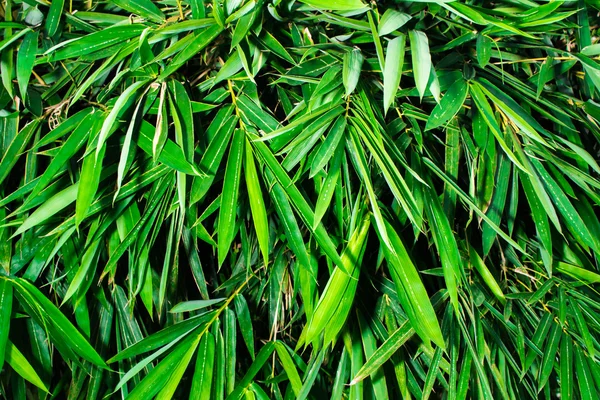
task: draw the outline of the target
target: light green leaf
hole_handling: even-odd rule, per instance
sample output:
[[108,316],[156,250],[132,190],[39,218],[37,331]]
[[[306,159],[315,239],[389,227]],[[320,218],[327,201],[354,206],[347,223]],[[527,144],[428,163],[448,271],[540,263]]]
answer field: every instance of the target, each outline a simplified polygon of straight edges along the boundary
[[412,65],[413,73],[416,85],[421,99],[422,99],[427,88],[427,83],[428,85],[432,65],[428,39],[424,32],[417,30],[409,30],[409,37],[411,49]]
[[164,22],[165,16],[155,4],[150,0],[112,0],[116,5],[132,13],[151,20],[154,22],[159,23]]
[[404,25],[411,19],[410,15],[395,10],[389,7],[384,13],[379,22],[378,32],[379,36],[383,36],[388,34],[400,28]]
[[355,375],[349,385],[355,385],[368,377],[378,369],[405,343],[416,333],[407,321],[391,335],[389,337],[371,356]]
[[178,313],[194,311],[201,309],[206,308],[219,303],[223,302],[226,298],[217,298],[219,299],[201,300],[197,300],[182,302],[173,307],[169,312],[172,313]]
[[192,386],[190,390],[190,400],[210,400],[211,386],[213,378],[213,374],[215,353],[215,337],[208,331],[202,338],[198,348],[194,374],[192,380]]
[[413,263],[400,237],[392,226],[385,220],[386,228],[391,245],[394,249],[394,253],[384,246],[382,247],[391,275],[396,287],[396,291],[402,300],[409,304],[403,304],[406,310],[410,311],[409,316],[412,325],[423,327],[422,332],[418,332],[424,341],[432,341],[439,347],[445,348],[445,344],[435,311],[432,305],[424,285],[420,277],[417,269]]
[[13,237],[18,235],[37,225],[41,224],[52,217],[75,201],[78,192],[79,182],[77,182],[53,196],[41,205],[30,215],[26,218],[13,235]]
[[244,152],[244,133],[240,128],[234,132],[226,169],[218,221],[218,265],[222,265],[228,253],[236,231],[236,223],[237,205],[243,158]]
[[12,278],[12,284],[16,292],[21,304],[31,316],[37,320],[38,324],[48,327],[49,331],[54,343],[72,351],[79,356],[99,367],[104,368],[108,368],[102,358],[84,337],[58,308],[32,284],[21,278]]
[[394,101],[400,83],[404,61],[405,49],[405,36],[401,33],[399,36],[388,42],[384,73],[384,112],[386,113],[391,105]]
[[98,137],[95,155],[95,159],[98,160],[100,153],[104,147],[105,142],[111,132],[115,130],[115,125],[120,114],[124,111],[125,107],[129,102],[130,100],[143,85],[147,83],[146,79],[141,81],[138,81],[129,86],[118,98],[114,106],[104,121]]
[[360,49],[355,48],[348,52],[344,55],[342,76],[345,89],[346,96],[349,96],[355,89],[357,85],[359,80],[362,67],[363,59]]
[[[360,264],[361,254],[366,241],[370,224],[370,218],[367,216],[362,222],[360,226],[355,230],[349,242],[347,247],[342,255],[342,259],[345,270],[349,272],[349,275],[336,266],[322,294],[312,317],[310,321],[305,328],[305,334],[306,342],[312,342],[325,330],[328,325],[335,324],[340,330],[348,315],[338,315],[338,321],[332,320],[340,304],[340,299],[345,297],[351,300],[353,300],[360,271]],[[327,346],[328,342],[323,344]]]
[[321,0],[301,0],[301,2],[306,4],[314,8],[323,10],[344,11],[352,11],[362,9],[367,6],[360,0],[335,0],[331,1]]
[[25,379],[45,392],[49,393],[47,386],[43,382],[35,370],[24,355],[9,341],[6,343],[6,362],[12,367],[15,372]]

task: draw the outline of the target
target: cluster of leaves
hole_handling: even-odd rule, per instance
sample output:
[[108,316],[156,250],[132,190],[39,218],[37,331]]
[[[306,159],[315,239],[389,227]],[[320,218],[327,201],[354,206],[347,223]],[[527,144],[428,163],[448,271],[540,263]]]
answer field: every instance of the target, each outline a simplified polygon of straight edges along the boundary
[[600,296],[594,285],[599,284],[600,126],[600,44],[594,44],[600,6],[596,0],[554,1],[384,1],[367,5],[360,0],[161,0],[64,1],[4,0],[0,25],[0,276],[0,394],[8,399],[41,398],[94,399],[98,398],[283,399],[441,398],[455,399],[596,398],[600,388]]

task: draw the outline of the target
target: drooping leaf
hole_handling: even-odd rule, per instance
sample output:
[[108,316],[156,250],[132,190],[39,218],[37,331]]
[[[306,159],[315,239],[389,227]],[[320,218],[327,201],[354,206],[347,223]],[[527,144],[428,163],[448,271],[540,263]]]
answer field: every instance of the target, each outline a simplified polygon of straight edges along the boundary
[[432,65],[428,39],[426,34],[424,32],[416,30],[410,30],[409,33],[412,61],[413,74],[420,98],[422,99],[428,84]]

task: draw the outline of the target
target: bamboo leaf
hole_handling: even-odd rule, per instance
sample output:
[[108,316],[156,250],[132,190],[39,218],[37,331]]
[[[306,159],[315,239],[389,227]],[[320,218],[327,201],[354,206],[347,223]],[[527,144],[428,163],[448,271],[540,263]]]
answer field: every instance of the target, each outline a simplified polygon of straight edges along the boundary
[[404,61],[405,45],[405,37],[402,33],[401,35],[388,42],[384,73],[384,112],[386,112],[394,101],[400,83]]
[[260,248],[263,256],[264,264],[268,266],[269,242],[269,229],[266,208],[258,175],[255,164],[250,142],[246,139],[244,165],[245,179],[249,197],[254,226],[256,231]]
[[19,88],[19,91],[24,102],[27,100],[27,89],[33,68],[38,46],[38,32],[32,31],[25,36],[19,48],[17,56],[17,80]]
[[423,98],[429,79],[432,65],[428,39],[426,34],[424,32],[416,30],[409,30],[409,37],[411,50],[413,73],[416,85],[421,99]]
[[6,361],[13,369],[16,372],[25,379],[33,384],[44,392],[49,393],[47,386],[43,382],[35,370],[31,365],[23,354],[9,341],[6,343]]
[[459,79],[451,86],[441,100],[436,106],[427,120],[427,124],[425,130],[428,130],[436,128],[446,123],[456,115],[464,103],[467,95],[467,86],[464,80]]
[[36,288],[32,284],[25,280],[20,278],[13,278],[12,284],[20,300],[20,302],[31,316],[37,320],[40,325],[51,327],[50,332],[54,342],[62,343],[67,346],[79,356],[93,364],[102,368],[107,368],[106,364],[100,356],[84,337],[56,306]]
[[302,2],[314,8],[320,9],[340,11],[349,11],[358,10],[363,8],[366,6],[359,0],[335,0],[331,2],[320,0],[302,0]]
[[215,340],[213,335],[208,331],[202,338],[198,348],[194,376],[192,382],[192,387],[190,391],[190,400],[206,400],[210,399],[212,379],[213,379],[212,372],[214,367],[215,347]]
[[408,14],[402,13],[390,8],[385,11],[379,22],[379,26],[378,31],[379,36],[384,36],[400,28],[406,24],[412,17]]
[[[312,342],[326,327],[326,325],[332,323],[331,319],[334,315],[339,305],[339,301],[343,296],[352,299],[356,288],[355,282],[357,281],[359,272],[360,254],[363,250],[366,240],[370,223],[368,216],[362,222],[360,226],[356,229],[351,238],[346,249],[342,255],[342,259],[345,269],[351,274],[348,275],[339,268],[335,268],[320,298],[314,313],[306,329],[306,342]],[[341,320],[336,322],[340,329],[348,314],[336,316]]]
[[6,357],[6,352],[12,312],[12,304],[13,300],[12,287],[9,280],[5,279],[0,279],[0,369],[2,368]]
[[349,96],[355,89],[358,83],[360,76],[362,66],[363,62],[363,56],[358,48],[354,48],[354,49],[346,53],[344,57],[342,77],[346,96]]
[[60,24],[60,19],[63,11],[65,0],[52,0],[48,14],[46,18],[45,29],[49,37],[54,36]]
[[114,3],[118,6],[130,12],[151,20],[154,22],[160,23],[165,20],[165,16],[160,10],[152,1],[148,0],[115,0]]
[[242,130],[238,129],[234,133],[228,159],[226,170],[219,214],[218,229],[218,251],[219,265],[222,265],[228,252],[235,235],[235,230],[237,207],[241,170],[243,160],[244,134]]
[[414,335],[414,331],[408,322],[407,322],[395,331],[371,356],[355,375],[349,385],[355,385],[370,375],[379,368],[409,339]]

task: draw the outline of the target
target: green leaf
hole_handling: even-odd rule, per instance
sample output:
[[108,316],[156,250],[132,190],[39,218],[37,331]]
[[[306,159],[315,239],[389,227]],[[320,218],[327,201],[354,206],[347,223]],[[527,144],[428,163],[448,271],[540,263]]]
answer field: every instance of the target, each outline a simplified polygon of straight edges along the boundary
[[345,93],[348,97],[355,89],[357,85],[359,80],[363,62],[363,57],[359,48],[355,48],[348,52],[344,55],[342,76],[343,80],[343,84],[345,88]]
[[357,171],[363,182],[367,190],[369,201],[378,230],[381,236],[380,236],[384,244],[394,251],[391,247],[384,225],[383,218],[369,173],[366,161],[366,157],[359,144],[355,134],[348,138],[348,147],[355,160],[358,171]]
[[352,11],[362,9],[366,7],[364,3],[359,0],[336,0],[332,1],[318,0],[301,0],[301,2],[310,6],[317,9],[327,10],[342,11]]
[[458,298],[458,288],[460,284],[462,267],[462,263],[455,237],[452,232],[450,224],[447,217],[443,211],[437,195],[434,191],[430,189],[426,191],[427,197],[427,205],[425,210],[429,220],[432,237],[437,249],[442,265],[445,283],[450,296],[451,301],[457,312],[459,307]]
[[558,261],[556,267],[558,271],[564,273],[582,281],[589,283],[600,283],[600,274],[587,270],[583,268],[572,265],[564,262]]
[[[346,314],[337,315],[338,321],[332,320],[337,311],[342,298],[353,299],[355,293],[358,276],[360,272],[360,256],[363,251],[367,237],[371,219],[367,216],[362,222],[360,226],[355,230],[349,242],[347,247],[342,255],[342,259],[345,270],[349,272],[349,276],[338,267],[335,268],[320,298],[311,320],[305,328],[306,342],[312,342],[321,333],[325,330],[327,325],[335,324],[340,330],[348,315]],[[328,342],[323,344],[327,346]]]
[[[322,218],[325,214],[332,200],[341,171],[341,166],[344,155],[344,150],[345,146],[342,144],[338,144],[335,149],[335,152],[326,178],[323,184],[316,203],[314,216],[313,229],[319,226]],[[340,132],[344,132],[341,129]]]
[[179,343],[171,353],[167,356],[155,367],[150,372],[141,382],[136,385],[127,398],[130,400],[147,399],[159,395],[162,390],[166,390],[163,395],[168,391],[174,391],[179,382],[180,375],[177,367],[187,366],[191,358],[199,343],[201,337],[196,333],[187,337]]
[[[361,339],[366,358],[370,358],[377,348],[376,338],[368,323],[362,313],[358,313],[358,319]],[[386,378],[383,369],[379,367],[371,376],[371,381],[376,398],[389,398]]]
[[95,160],[102,160],[99,155],[105,146],[105,142],[111,132],[115,130],[115,126],[118,118],[124,111],[130,100],[142,86],[149,81],[143,80],[134,83],[127,88],[118,98],[114,106],[104,121],[102,127],[98,136],[95,155]]
[[268,186],[271,188],[270,193],[275,205],[277,213],[282,222],[284,231],[290,248],[296,257],[299,264],[307,269],[310,264],[310,260],[303,238],[292,208],[284,190],[279,183],[276,183],[270,172],[266,174]]
[[427,400],[430,395],[437,376],[440,363],[442,356],[442,348],[438,347],[435,352],[432,360],[426,377],[423,391],[423,395],[422,399]]
[[55,215],[76,200],[79,184],[79,182],[70,186],[56,194],[49,199],[40,206],[30,215],[26,218],[13,235],[13,237],[18,235],[44,222]]
[[371,356],[355,375],[349,385],[356,385],[367,377],[368,377],[383,365],[387,361],[388,361],[395,352],[414,335],[415,331],[407,321],[391,335],[389,337]]
[[214,312],[209,312],[192,317],[147,336],[141,340],[124,349],[107,361],[109,364],[130,358],[154,350],[172,342],[177,338],[186,336],[190,333],[210,320],[214,316]]
[[386,113],[394,101],[400,83],[404,61],[405,49],[405,36],[402,34],[388,42],[383,81],[384,79],[384,112]]
[[310,365],[309,365],[303,385],[297,397],[297,400],[305,400],[308,396],[311,390],[318,375],[321,366],[324,360],[326,349],[327,348],[323,348],[313,359]]
[[444,180],[445,183],[456,192],[463,201],[487,223],[494,228],[495,231],[507,242],[516,249],[523,253],[525,252],[518,243],[513,240],[486,216],[476,205],[471,198],[462,191],[459,186],[444,174],[432,161],[427,158],[423,158],[423,162],[439,177]]
[[178,81],[174,80],[168,83],[172,101],[171,103],[174,109],[173,118],[179,120],[181,135],[177,142],[183,148],[187,161],[193,161],[194,141],[194,129],[193,106],[189,96],[184,86]]
[[594,397],[595,390],[594,384],[588,364],[587,360],[582,351],[579,347],[575,346],[574,350],[575,354],[575,367],[578,385],[580,394],[582,399],[587,400],[592,400]]
[[0,277],[0,371],[2,368],[4,363],[10,328],[12,309],[13,296],[12,291],[12,287],[9,280]]
[[169,312],[172,313],[178,313],[194,311],[212,306],[213,305],[223,302],[226,298],[217,298],[219,299],[201,300],[197,300],[182,302],[173,307]]
[[[182,149],[176,144],[169,139],[167,139],[161,152],[158,157],[158,161],[171,168],[186,175],[203,176],[196,168],[193,164],[189,163],[186,159]],[[155,131],[155,127],[142,119],[139,129],[139,135],[137,138],[137,145],[147,154],[152,156],[152,142]]]
[[25,202],[28,203],[50,184],[60,170],[75,154],[85,143],[88,139],[89,135],[95,128],[98,120],[94,121],[95,113],[93,110],[92,113],[86,115],[60,148],[59,152],[53,158],[44,172],[39,178],[36,184]]
[[481,68],[485,68],[489,62],[491,57],[491,53],[493,41],[489,37],[481,33],[477,35],[476,47],[476,51],[477,59],[478,63]]
[[164,81],[161,86],[155,130],[152,141],[152,156],[155,164],[162,151],[167,139],[169,122],[165,100],[166,98],[166,89],[167,87]]
[[340,115],[332,125],[329,133],[324,141],[323,141],[315,155],[311,167],[311,177],[317,174],[329,161],[336,151],[345,131],[347,124],[346,119]]
[[43,382],[35,370],[24,355],[9,341],[6,343],[6,360],[16,373],[43,391],[49,393],[47,386]]
[[63,42],[46,51],[46,54],[51,53],[48,60],[53,62],[83,56],[101,50],[140,35],[146,27],[140,24],[130,24],[110,27],[74,40],[73,41]]
[[427,35],[423,32],[418,30],[409,30],[409,37],[411,50],[413,73],[416,85],[421,99],[422,99],[426,91],[429,80],[432,64]]
[[[2,158],[0,160],[0,183],[1,185],[11,171],[13,167],[19,159],[19,157],[40,125],[41,120],[33,120],[12,137],[7,135],[7,133],[3,128],[3,139],[4,149]],[[15,134],[16,132],[16,125],[15,127]]]
[[40,325],[48,327],[54,343],[59,343],[66,346],[78,355],[96,366],[103,368],[108,368],[102,358],[84,337],[55,305],[34,286],[26,280],[19,278],[12,278],[12,284],[20,300],[21,305],[24,307],[31,317],[35,318]]
[[202,338],[198,348],[194,374],[192,380],[192,386],[190,390],[190,400],[206,400],[210,399],[211,390],[211,386],[213,378],[213,374],[215,353],[215,337],[208,331]]
[[275,349],[277,352],[280,361],[286,373],[292,387],[293,392],[297,397],[302,389],[302,382],[295,365],[293,360],[289,353],[287,348],[280,342],[275,342]]
[[210,188],[215,178],[218,167],[222,159],[236,125],[238,121],[235,117],[229,116],[230,109],[223,108],[217,115],[209,127],[207,135],[212,134],[213,137],[203,155],[199,165],[200,170],[206,175],[195,178],[191,188],[190,203],[194,204],[204,197]]
[[478,84],[474,83],[469,86],[469,92],[483,119],[506,154],[515,165],[526,173],[528,173],[527,169],[520,163],[504,140],[503,135],[495,118],[492,109],[480,88]]
[[38,32],[32,31],[25,36],[19,48],[17,56],[17,80],[21,96],[24,102],[27,100],[27,90],[31,73],[32,73],[38,46]]
[[449,121],[456,115],[463,105],[467,96],[468,87],[466,83],[462,78],[453,83],[441,100],[435,107],[427,120],[425,131],[434,129],[445,124]]
[[60,19],[63,11],[65,0],[52,0],[51,3],[50,8],[46,17],[45,30],[48,36],[51,37],[55,35],[60,24]]
[[244,166],[245,178],[252,215],[253,222],[256,232],[261,252],[263,256],[264,264],[268,266],[269,244],[269,228],[268,221],[264,199],[262,194],[262,190],[256,168],[250,142],[246,139]]
[[[303,221],[308,227],[312,227],[314,220],[314,213],[309,205],[306,201],[301,193],[278,162],[269,149],[262,143],[253,141],[255,147],[263,160],[287,194],[291,202],[298,211]],[[344,268],[343,263],[335,248],[335,246],[321,223],[317,228],[312,229],[313,235],[323,250],[339,268]]]
[[119,161],[117,173],[117,188],[115,192],[114,198],[116,198],[121,188],[123,179],[127,171],[132,149],[131,148],[132,141],[135,128],[137,127],[139,123],[140,111],[143,103],[141,98],[137,104],[128,127],[124,140]]
[[577,57],[582,64],[585,74],[586,78],[591,80],[597,90],[600,90],[600,67],[597,62],[584,55],[580,54]]
[[[504,211],[508,190],[508,186],[510,178],[511,165],[505,156],[500,155],[496,172],[495,182],[497,182],[492,199],[492,201],[486,214],[496,225],[499,225]],[[495,231],[490,225],[486,224],[483,228],[482,236],[483,256],[487,256],[497,235]]]
[[573,377],[574,373],[573,368],[573,358],[574,356],[573,343],[570,339],[565,337],[561,342],[560,355],[560,382],[561,380],[560,391],[561,399],[571,400],[573,393]]
[[245,389],[249,386],[253,379],[267,361],[273,352],[275,347],[273,342],[269,342],[263,346],[259,352],[251,365],[247,370],[244,376],[237,385],[235,389],[229,394],[227,398],[232,400],[237,399],[241,399]]
[[557,183],[548,173],[539,161],[531,158],[531,162],[535,168],[559,211],[562,215],[571,231],[576,238],[592,248],[597,252],[600,252],[600,245],[597,239],[592,236],[587,226],[571,203],[566,195]]
[[160,10],[152,1],[148,0],[114,0],[113,2],[119,7],[129,12],[151,20],[154,22],[159,23],[164,22],[165,16]]
[[249,351],[251,357],[254,358],[254,334],[253,330],[251,317],[247,302],[246,301],[242,294],[240,294],[234,298],[235,310],[242,337]]
[[100,243],[96,241],[89,246],[86,251],[83,255],[81,259],[80,265],[67,290],[66,294],[64,295],[62,303],[66,303],[82,286],[86,280],[89,280],[89,272],[91,268],[94,261],[95,256]]
[[[562,331],[559,324],[555,323],[552,323],[550,332],[542,363],[539,370],[538,383],[538,392],[542,390],[542,389],[547,383],[553,368],[560,341],[562,336]],[[563,337],[562,340],[570,340],[566,337]]]
[[236,224],[237,204],[241,174],[241,168],[243,160],[245,137],[244,133],[240,128],[234,132],[226,169],[218,221],[218,265],[222,265],[228,253],[236,231]]
[[504,304],[507,301],[504,294],[498,283],[485,264],[483,259],[479,255],[470,245],[469,250],[470,262],[472,266],[474,266],[490,290],[498,300]]
[[425,287],[420,277],[417,269],[413,263],[400,237],[392,226],[386,221],[385,223],[391,246],[394,250],[394,253],[386,246],[382,247],[391,275],[396,287],[396,291],[400,296],[400,300],[404,302],[403,306],[407,311],[410,310],[409,317],[413,326],[421,326],[423,331],[418,333],[424,341],[432,341],[438,346],[442,348],[446,347],[434,308],[433,308]]
[[100,151],[98,159],[92,154],[90,154],[84,158],[83,164],[81,170],[80,179],[78,183],[75,220],[78,227],[85,218],[97,192],[100,180],[100,176],[102,171],[102,161],[105,151],[105,146]]
[[385,11],[379,22],[378,32],[379,36],[384,36],[393,32],[405,25],[412,17],[408,14],[403,13],[390,8],[385,10]]
[[222,28],[216,24],[204,29],[195,36],[193,41],[186,46],[181,52],[177,54],[158,77],[160,79],[164,79],[172,74],[183,65],[207,46],[221,33]]
[[595,354],[595,348],[593,342],[593,340],[586,322],[580,309],[580,306],[576,303],[571,303],[571,313],[575,318],[576,323],[580,334],[582,337],[587,348],[588,353],[593,357]]

